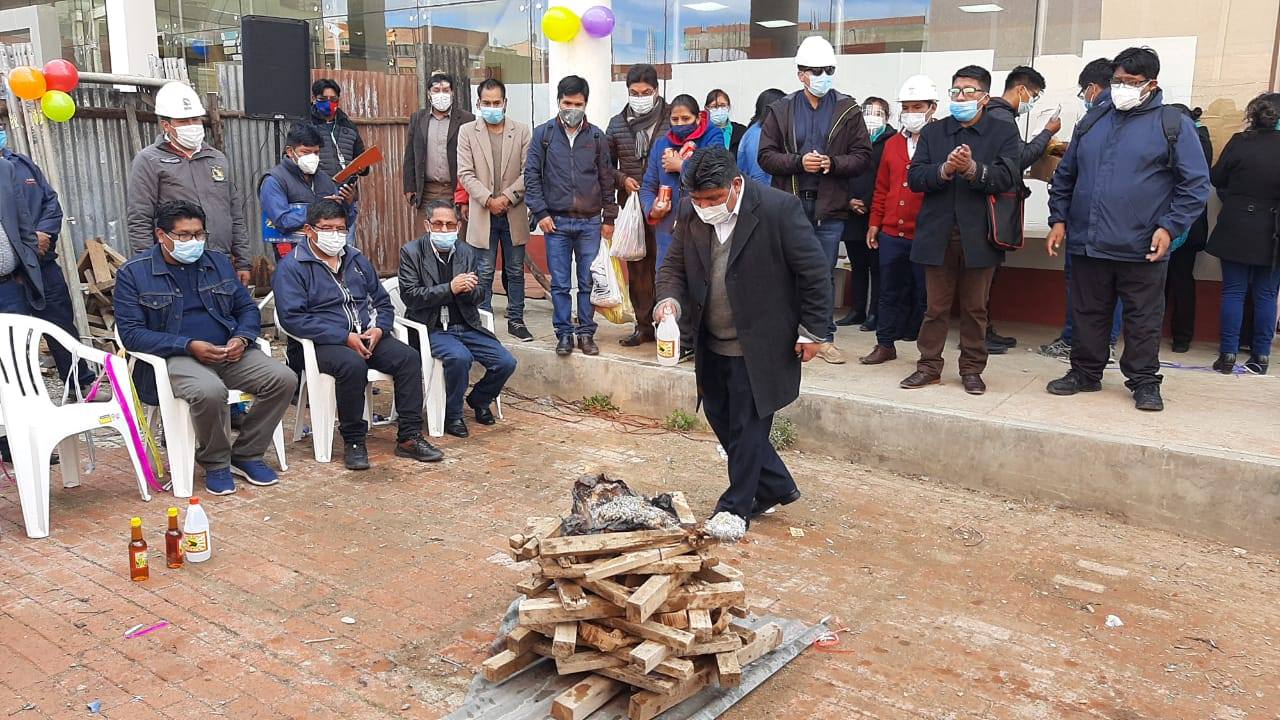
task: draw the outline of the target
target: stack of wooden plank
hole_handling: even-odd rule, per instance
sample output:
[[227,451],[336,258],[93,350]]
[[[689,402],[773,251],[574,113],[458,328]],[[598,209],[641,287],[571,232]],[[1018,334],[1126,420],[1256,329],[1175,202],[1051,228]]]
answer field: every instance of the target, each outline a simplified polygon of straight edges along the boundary
[[740,684],[742,668],[780,645],[782,629],[774,623],[752,630],[733,621],[748,615],[742,573],[716,557],[714,540],[702,534],[683,494],[670,493],[680,528],[563,536],[559,518],[531,518],[523,532],[510,537],[511,554],[516,561],[534,561],[535,574],[515,587],[525,597],[520,601],[518,625],[507,639],[507,649],[486,661],[481,668],[487,681],[500,682],[542,658],[553,658],[559,675],[588,674],[553,701],[552,716],[558,720],[581,720],[630,689],[629,720],[648,720],[698,693],[713,682],[726,689]]
[[86,250],[79,262],[77,268],[82,283],[87,318],[91,337],[110,340],[114,337],[115,323],[113,295],[117,271],[126,262],[126,258],[98,239],[87,239]]

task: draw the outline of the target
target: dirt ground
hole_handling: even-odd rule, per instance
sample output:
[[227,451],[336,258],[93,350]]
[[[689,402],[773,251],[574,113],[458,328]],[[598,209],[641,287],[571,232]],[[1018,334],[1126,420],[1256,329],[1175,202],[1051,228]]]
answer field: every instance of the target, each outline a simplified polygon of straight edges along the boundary
[[[709,512],[727,480],[711,436],[664,433],[631,421],[609,421],[530,401],[507,400],[506,420],[465,440],[443,439],[446,463],[429,467],[391,457],[392,430],[377,428],[369,444],[376,469],[363,475],[312,462],[309,440],[290,447],[291,468],[279,486],[202,499],[212,519],[214,559],[174,571],[163,567],[163,517],[172,497],[141,503],[120,450],[100,454],[103,466],[79,488],[64,491],[55,475],[50,539],[26,539],[14,486],[0,486],[0,718],[85,718],[94,699],[108,718],[437,718],[458,707],[524,571],[505,554],[506,538],[530,516],[567,512],[570,482],[581,472],[604,471],[624,478],[642,492],[685,489],[698,512]],[[752,609],[841,627],[839,646],[807,651],[723,717],[735,720],[778,718],[1276,720],[1280,713],[1280,558],[1138,528],[1107,517],[979,494],[790,451],[785,458],[806,495],[802,501],[754,524],[746,542],[723,553],[746,572]],[[128,517],[142,514],[154,561],[150,581],[134,584],[126,576]],[[127,628],[163,619],[172,625],[141,638],[123,639]]]

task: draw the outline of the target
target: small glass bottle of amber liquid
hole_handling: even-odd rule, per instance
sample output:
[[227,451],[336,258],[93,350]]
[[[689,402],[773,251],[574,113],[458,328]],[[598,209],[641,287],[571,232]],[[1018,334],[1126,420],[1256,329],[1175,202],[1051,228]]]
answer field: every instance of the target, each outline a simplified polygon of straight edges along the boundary
[[183,534],[178,525],[178,508],[170,507],[167,511],[168,527],[165,534],[167,566],[171,569],[177,569],[182,567],[184,559],[182,545]]
[[131,579],[136,582],[148,580],[149,576],[147,544],[143,538],[142,531],[142,522],[140,517],[133,517],[130,522],[131,532],[131,541],[129,545],[129,563]]

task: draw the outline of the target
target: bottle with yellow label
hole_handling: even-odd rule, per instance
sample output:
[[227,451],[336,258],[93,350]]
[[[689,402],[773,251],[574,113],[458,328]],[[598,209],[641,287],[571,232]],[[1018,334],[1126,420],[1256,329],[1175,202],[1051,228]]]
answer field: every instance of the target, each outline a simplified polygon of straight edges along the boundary
[[148,556],[148,548],[142,534],[142,522],[140,517],[133,517],[130,522],[131,532],[131,541],[129,545],[129,563],[131,580],[137,582],[144,581],[149,578]]
[[668,313],[659,324],[655,333],[657,358],[658,364],[666,366],[674,366],[678,364],[680,353],[680,332],[678,324],[672,315]]
[[169,569],[177,569],[183,566],[183,533],[178,527],[178,508],[170,507],[167,511],[168,526],[165,534],[166,546],[166,559]]
[[198,563],[208,560],[211,555],[211,538],[208,518],[197,497],[191,497],[183,528],[184,535],[183,540],[184,558],[186,562]]

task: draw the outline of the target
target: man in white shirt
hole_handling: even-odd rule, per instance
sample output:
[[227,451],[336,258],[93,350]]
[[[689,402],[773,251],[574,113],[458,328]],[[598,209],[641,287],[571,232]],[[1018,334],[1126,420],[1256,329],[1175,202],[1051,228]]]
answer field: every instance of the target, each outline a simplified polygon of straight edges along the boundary
[[797,197],[743,178],[730,151],[717,145],[699,150],[686,162],[683,178],[689,198],[679,208],[678,230],[657,277],[655,319],[692,312],[696,374],[707,419],[728,455],[729,488],[720,498],[715,512],[728,512],[746,521],[774,506],[792,503],[802,496],[793,478],[768,441],[774,413],[798,398],[802,362],[813,359],[825,334],[831,308],[831,287],[825,255]]

